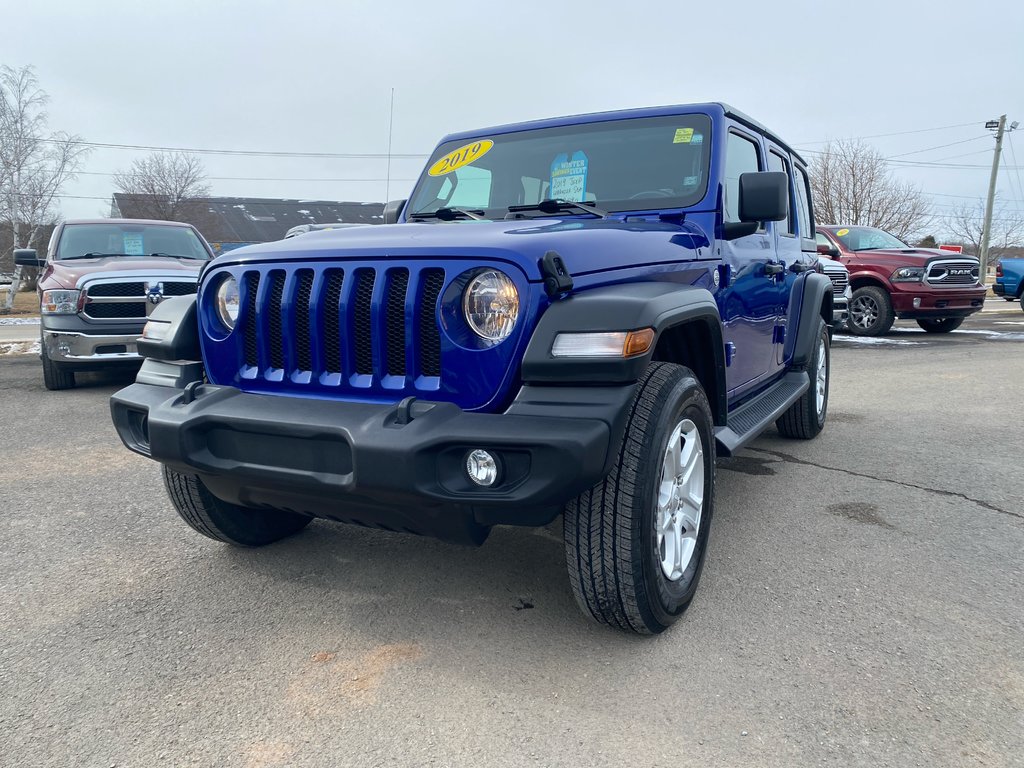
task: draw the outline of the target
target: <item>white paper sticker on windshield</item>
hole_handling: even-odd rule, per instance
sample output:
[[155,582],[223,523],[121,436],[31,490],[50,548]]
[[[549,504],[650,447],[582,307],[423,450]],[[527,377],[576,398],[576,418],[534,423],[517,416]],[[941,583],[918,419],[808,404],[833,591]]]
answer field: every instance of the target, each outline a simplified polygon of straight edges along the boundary
[[144,254],[142,233],[123,233],[123,253],[127,255],[140,255]]
[[575,151],[571,157],[566,153],[562,153],[556,156],[551,166],[551,183],[550,198],[572,202],[586,202],[586,186],[588,171],[588,159],[585,153],[581,151]]

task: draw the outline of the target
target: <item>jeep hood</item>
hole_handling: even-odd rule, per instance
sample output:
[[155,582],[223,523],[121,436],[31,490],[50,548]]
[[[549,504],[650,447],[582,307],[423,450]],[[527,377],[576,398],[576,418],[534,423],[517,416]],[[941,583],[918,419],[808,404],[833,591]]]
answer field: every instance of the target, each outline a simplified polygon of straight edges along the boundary
[[420,258],[463,258],[467,260],[505,261],[519,266],[531,281],[541,280],[538,262],[548,250],[558,251],[573,276],[625,266],[636,266],[711,257],[708,238],[700,228],[686,220],[679,224],[656,221],[565,217],[561,219],[544,218],[509,221],[473,221],[410,223],[371,226],[311,233],[295,238],[237,249],[217,260],[224,264],[240,264],[290,260],[349,259],[414,260]]
[[102,273],[115,273],[120,277],[126,277],[125,273],[138,272],[142,276],[153,273],[166,274],[181,273],[183,278],[195,277],[204,262],[196,260],[173,259],[172,258],[148,257],[110,257],[74,259],[50,262],[40,282],[59,283],[61,287],[69,289],[77,288],[83,279]]

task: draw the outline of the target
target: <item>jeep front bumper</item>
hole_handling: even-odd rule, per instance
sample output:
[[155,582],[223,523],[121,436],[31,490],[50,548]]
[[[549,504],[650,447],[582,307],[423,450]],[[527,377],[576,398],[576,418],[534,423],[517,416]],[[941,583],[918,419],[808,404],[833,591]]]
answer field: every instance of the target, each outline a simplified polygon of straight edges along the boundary
[[[199,475],[215,497],[244,506],[281,508],[332,519],[437,536],[449,540],[478,542],[493,524],[542,525],[554,518],[563,504],[600,480],[610,467],[633,395],[633,385],[589,388],[526,387],[504,414],[469,413],[452,404],[409,400],[396,404],[348,402],[244,393],[231,387],[192,384],[184,389],[136,382],[111,398],[112,419],[125,446],[181,472]],[[471,483],[465,471],[466,454],[480,447],[497,456],[501,474],[494,486],[485,489]]]

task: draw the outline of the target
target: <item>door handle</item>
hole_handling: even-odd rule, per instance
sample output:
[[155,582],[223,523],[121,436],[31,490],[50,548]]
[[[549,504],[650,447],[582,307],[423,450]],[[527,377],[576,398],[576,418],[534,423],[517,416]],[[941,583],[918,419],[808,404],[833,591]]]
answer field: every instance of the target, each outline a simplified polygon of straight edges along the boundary
[[768,277],[774,277],[782,274],[785,270],[785,265],[780,263],[765,263],[765,275]]

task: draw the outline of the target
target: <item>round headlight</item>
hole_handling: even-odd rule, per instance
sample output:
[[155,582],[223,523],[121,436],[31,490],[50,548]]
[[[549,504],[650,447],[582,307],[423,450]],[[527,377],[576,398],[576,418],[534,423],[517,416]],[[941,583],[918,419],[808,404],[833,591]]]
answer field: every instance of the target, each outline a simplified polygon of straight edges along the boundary
[[221,283],[217,290],[216,297],[216,308],[219,319],[230,332],[235,326],[239,312],[240,296],[237,281],[229,275]]
[[487,340],[498,342],[508,337],[514,328],[519,312],[519,299],[516,287],[508,276],[498,270],[488,270],[476,275],[466,287],[463,298],[463,309],[466,321],[472,330],[479,336]]

